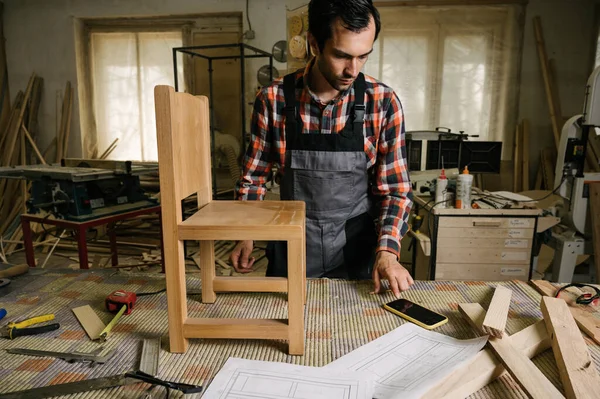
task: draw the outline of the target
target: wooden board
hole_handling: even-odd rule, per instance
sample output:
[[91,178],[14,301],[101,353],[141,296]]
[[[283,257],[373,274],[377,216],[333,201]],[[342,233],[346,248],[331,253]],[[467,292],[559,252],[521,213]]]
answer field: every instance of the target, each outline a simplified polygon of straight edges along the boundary
[[104,323],[100,319],[94,311],[89,305],[85,305],[77,308],[72,308],[73,313],[86,332],[90,339],[94,340],[98,338],[105,327]]
[[[444,399],[465,398],[476,392],[502,375],[508,374],[504,367],[490,349],[483,349],[472,360],[460,368],[456,370],[435,387],[422,396],[429,399]],[[509,339],[516,348],[524,353],[527,357],[531,358],[551,347],[551,341],[548,335],[544,321],[541,320],[504,339]],[[479,328],[482,324],[486,314],[485,310],[480,306],[472,306],[468,321]]]
[[497,338],[503,338],[512,294],[512,290],[509,289],[502,286],[497,286],[494,292],[494,294],[482,326],[483,330],[487,333]]
[[481,263],[485,264],[492,263],[504,265],[524,264],[529,266],[531,255],[531,249],[507,248],[463,248],[439,247],[437,253],[437,262],[444,263]]
[[[531,399],[565,398],[531,361],[526,355],[512,344],[509,340],[490,337],[488,345],[496,355],[513,378]],[[474,318],[473,313],[478,312],[479,304],[459,304],[459,311],[469,319]]]
[[[469,217],[439,217],[439,228],[450,227],[457,228],[457,227],[480,228],[520,228],[527,229],[534,228],[535,224],[535,218],[526,218],[517,216],[513,217],[489,217],[473,216]],[[537,210],[532,214],[539,214]]]
[[[600,344],[600,319],[595,317],[589,313],[589,310],[586,305],[580,305],[576,304],[573,297],[570,294],[566,293],[560,296],[566,301],[573,316],[579,328],[585,332],[592,340],[598,344]],[[537,291],[546,296],[554,297],[557,290],[550,282],[542,280],[531,280],[530,283]],[[597,312],[600,308],[597,307]]]
[[559,298],[546,297],[542,297],[541,308],[547,328],[552,338],[552,346],[561,379],[568,399],[575,398],[579,399],[588,398],[600,398],[600,377],[596,370],[594,361],[591,357],[586,344],[573,318],[565,301]]
[[530,190],[529,173],[529,145],[530,125],[528,120],[524,119],[522,122],[521,136],[522,144],[522,190]]
[[469,263],[459,262],[457,263],[436,263],[435,276],[435,280],[455,280],[478,281],[501,281],[518,280],[527,281],[529,278],[529,271],[531,267],[529,264],[517,264],[511,265],[487,263],[477,263],[471,264]]

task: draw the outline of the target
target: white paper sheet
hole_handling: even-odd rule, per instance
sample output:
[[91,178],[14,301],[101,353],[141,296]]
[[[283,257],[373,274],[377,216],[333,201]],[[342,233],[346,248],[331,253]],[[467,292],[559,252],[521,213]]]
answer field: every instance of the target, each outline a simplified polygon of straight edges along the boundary
[[371,399],[373,395],[373,384],[368,375],[351,371],[319,368],[280,363],[249,360],[234,358],[229,358],[223,367],[215,377],[202,397],[204,399],[242,399],[253,398],[288,399]]
[[430,389],[441,381],[464,362],[481,350],[487,341],[487,336],[466,340],[459,340],[427,330],[410,323],[406,323],[387,334],[341,357],[324,367],[324,369],[350,370],[359,372],[363,375],[370,375],[375,382],[374,398],[379,399],[415,399],[420,398]]

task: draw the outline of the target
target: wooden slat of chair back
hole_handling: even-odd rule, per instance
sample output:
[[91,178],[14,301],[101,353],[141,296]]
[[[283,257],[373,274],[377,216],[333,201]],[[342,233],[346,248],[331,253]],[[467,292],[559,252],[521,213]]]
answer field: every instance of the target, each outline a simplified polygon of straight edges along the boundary
[[[195,193],[198,193],[198,207],[200,208],[212,201],[212,188],[211,167],[209,109],[208,98],[204,96],[195,96],[185,93],[177,93],[171,86],[155,86],[155,104],[161,195],[163,205],[166,200],[175,202],[177,223],[181,221],[181,200]],[[172,198],[164,198],[169,192],[174,193]]]

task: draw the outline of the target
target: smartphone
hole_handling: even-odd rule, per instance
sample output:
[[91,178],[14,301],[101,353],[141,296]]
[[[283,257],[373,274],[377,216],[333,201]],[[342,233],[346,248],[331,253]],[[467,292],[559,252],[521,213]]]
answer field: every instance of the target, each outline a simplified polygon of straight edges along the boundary
[[426,329],[431,330],[444,324],[448,321],[447,317],[412,302],[406,299],[400,299],[384,304],[383,307],[387,310],[401,317]]

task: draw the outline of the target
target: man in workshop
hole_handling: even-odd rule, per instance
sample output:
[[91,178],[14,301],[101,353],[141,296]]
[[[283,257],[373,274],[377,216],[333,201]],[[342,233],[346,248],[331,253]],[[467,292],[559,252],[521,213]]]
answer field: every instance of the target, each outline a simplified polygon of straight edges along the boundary
[[[281,199],[306,201],[307,277],[374,279],[375,293],[382,291],[381,279],[387,279],[396,298],[413,284],[410,274],[399,262],[401,237],[406,233],[412,197],[406,159],[403,111],[400,101],[391,88],[360,72],[371,52],[380,29],[379,13],[370,0],[311,0],[308,8],[309,16],[308,42],[314,56],[305,68],[276,81],[259,92],[255,101],[251,127],[251,141],[244,158],[242,176],[236,189],[240,200],[263,200],[266,190],[265,184],[273,163],[277,164]],[[287,276],[287,242],[270,242],[267,248],[267,276]],[[237,272],[250,272],[254,260],[251,256],[253,241],[240,241],[235,248],[230,259]]]

